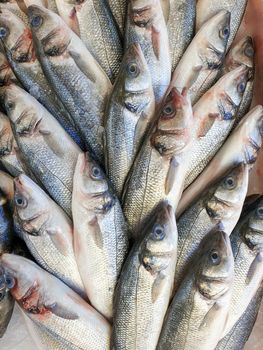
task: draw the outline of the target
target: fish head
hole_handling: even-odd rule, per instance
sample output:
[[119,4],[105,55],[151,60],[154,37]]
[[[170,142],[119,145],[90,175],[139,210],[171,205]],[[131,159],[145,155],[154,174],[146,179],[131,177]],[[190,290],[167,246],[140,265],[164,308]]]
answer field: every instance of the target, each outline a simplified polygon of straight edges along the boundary
[[154,133],[152,134],[151,141],[152,146],[163,156],[182,152],[189,144],[192,137],[191,130],[190,130],[193,119],[193,113],[189,93],[185,88],[181,93],[174,87],[166,97],[160,113]]
[[142,111],[149,102],[151,98],[152,87],[151,78],[147,63],[145,59],[139,43],[134,43],[128,48],[126,53],[124,59],[119,79],[124,85],[124,90],[120,97],[124,99],[124,104],[127,109],[134,113],[138,113]]
[[8,119],[4,114],[0,112],[0,158],[10,155],[12,153],[15,143],[10,123]]
[[149,3],[149,1],[145,0],[130,0],[129,3],[130,9],[128,12],[130,19],[131,24],[138,27],[142,29],[151,30],[154,23],[156,23],[156,17],[160,16],[161,15],[158,11],[158,1],[154,0]]
[[142,243],[142,248],[140,256],[141,261],[146,270],[153,274],[161,271],[166,269],[170,263],[171,259],[175,255],[177,247],[177,230],[175,220],[175,214],[173,209],[170,205],[166,203],[162,203],[157,210],[157,211],[153,218],[149,224],[148,229],[148,233],[145,237],[145,239]]
[[8,85],[9,83],[13,81],[13,82],[16,81],[16,78],[6,57],[6,55],[0,51],[0,86]]
[[225,64],[224,64],[227,69],[228,70],[232,70],[241,65],[245,65],[246,66],[251,70],[253,69],[254,61],[254,47],[252,39],[249,35],[244,37],[236,43],[237,44],[232,47],[226,57]]
[[207,69],[212,70],[217,69],[221,66],[224,57],[227,44],[230,33],[230,12],[223,10],[219,12],[205,23],[197,34],[199,38],[198,43],[198,47],[199,55],[203,65]]
[[251,215],[248,216],[248,222],[245,223],[246,227],[245,233],[245,237],[244,237],[248,245],[252,250],[257,251],[263,252],[263,199],[261,199],[257,204]]
[[217,220],[223,221],[227,219],[231,219],[232,216],[241,211],[243,202],[245,198],[247,191],[248,182],[249,174],[249,169],[248,165],[241,163],[230,171],[215,185],[211,191],[212,195],[206,204],[206,210],[209,216],[214,220],[219,221]]
[[201,295],[209,299],[217,299],[226,293],[229,289],[233,280],[234,272],[234,260],[232,252],[230,240],[227,234],[218,228],[211,231],[204,240],[201,245],[201,248],[198,267],[198,272],[196,275],[196,285]]
[[41,230],[44,226],[49,217],[50,207],[45,194],[42,191],[30,178],[23,174],[14,179],[14,185],[15,189],[14,196],[14,216],[16,223],[22,226],[24,232],[35,236],[41,234]]
[[28,6],[28,12],[29,20],[32,32],[34,37],[37,38],[37,42],[41,42],[41,46],[44,52],[48,56],[60,56],[65,53],[71,40],[70,31],[65,22],[57,15],[44,7],[39,6],[35,5]]
[[0,12],[0,38],[9,59],[15,62],[19,63],[28,62],[35,59],[35,55],[33,47],[32,36],[30,29],[26,26],[24,22],[12,12],[6,9],[2,9]]
[[79,200],[81,200],[85,208],[102,214],[108,212],[113,206],[116,200],[115,196],[110,191],[107,179],[104,173],[101,168],[93,159],[88,153],[84,154],[84,153],[79,155],[76,167],[74,178],[77,182]]
[[11,204],[12,206],[12,202],[14,197],[14,190],[13,177],[7,173],[3,171],[0,170],[0,190],[6,197],[10,205]]

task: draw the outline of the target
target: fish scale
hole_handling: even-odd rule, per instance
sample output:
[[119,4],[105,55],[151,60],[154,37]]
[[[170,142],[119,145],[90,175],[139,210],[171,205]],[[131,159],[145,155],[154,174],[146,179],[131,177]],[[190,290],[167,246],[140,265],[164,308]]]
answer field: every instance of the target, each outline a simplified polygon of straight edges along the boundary
[[115,19],[121,34],[123,35],[125,27],[125,22],[127,7],[127,1],[125,0],[107,0],[108,3],[112,13]]

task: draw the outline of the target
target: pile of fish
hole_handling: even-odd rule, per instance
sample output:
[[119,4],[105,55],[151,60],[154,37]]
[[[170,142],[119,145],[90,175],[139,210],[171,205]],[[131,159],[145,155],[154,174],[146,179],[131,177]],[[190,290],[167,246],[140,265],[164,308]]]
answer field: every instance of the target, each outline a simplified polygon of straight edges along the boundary
[[99,0],[2,0],[0,4],[0,267],[0,338],[4,335],[16,302],[38,348],[50,350],[213,350],[242,350],[253,327],[263,295],[263,200],[262,194],[247,196],[259,177],[258,162],[263,135],[263,110],[258,97],[260,93],[257,52],[263,45],[259,35],[252,30],[253,21],[247,19],[256,0]]

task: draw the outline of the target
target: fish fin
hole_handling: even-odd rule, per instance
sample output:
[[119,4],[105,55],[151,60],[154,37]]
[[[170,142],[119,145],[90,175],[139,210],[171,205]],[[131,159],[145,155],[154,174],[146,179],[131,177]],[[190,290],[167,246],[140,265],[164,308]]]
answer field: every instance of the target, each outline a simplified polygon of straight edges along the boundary
[[262,268],[263,255],[262,257],[261,253],[258,253],[251,264],[246,277],[246,284],[248,285],[250,283],[257,272],[259,267]]
[[208,118],[203,122],[201,124],[198,129],[197,133],[197,137],[200,138],[205,136],[209,131],[212,127],[214,123],[217,118],[218,116],[219,118],[219,113],[209,113]]
[[98,248],[103,249],[103,242],[101,229],[98,222],[97,216],[93,216],[95,217],[90,221],[89,222],[89,228],[90,226],[89,234],[92,235],[94,241]]
[[60,305],[60,304],[56,302],[50,305],[45,305],[45,308],[51,312],[55,315],[61,318],[69,320],[75,320],[79,319],[79,317],[74,311],[70,310],[64,306]]
[[178,167],[179,163],[176,161],[175,157],[172,157],[169,168],[166,178],[165,187],[165,194],[168,195],[172,188],[173,187],[176,176],[177,170],[178,172]]
[[160,32],[153,24],[152,28],[152,32],[151,30],[152,36],[152,44],[154,53],[158,61],[160,57],[160,46],[161,48],[160,39]]
[[141,144],[143,135],[144,135],[145,131],[145,124],[148,116],[147,115],[145,112],[142,112],[138,121],[136,125],[135,131],[134,142],[134,149],[138,148],[136,146],[140,144]]
[[43,131],[41,133],[44,137],[44,139],[46,143],[55,155],[59,157],[59,158],[63,158],[65,153],[64,144],[62,143],[57,142],[57,140],[53,140],[55,139],[53,137],[49,137],[50,135],[52,136],[51,132]]
[[166,277],[167,277],[164,273],[160,272],[157,276],[152,286],[152,302],[155,303],[162,291],[165,286]]
[[200,65],[193,67],[193,68],[188,80],[183,88],[189,88],[194,84],[198,77],[203,67],[202,65]]
[[49,236],[52,242],[56,248],[62,255],[66,256],[67,254],[67,248],[65,242],[62,240],[64,239],[62,231],[61,232],[60,228],[50,228],[46,230],[46,232]]
[[41,130],[40,128],[39,133],[45,136],[49,135],[52,133],[50,131],[46,130]]
[[221,308],[220,304],[216,302],[215,302],[211,308],[209,310],[204,317],[202,322],[201,323],[199,327],[199,331],[200,330],[204,328],[212,322],[216,317],[216,315]]
[[89,65],[86,61],[82,59],[82,56],[78,53],[70,49],[69,52],[69,54],[75,62],[75,63],[81,71],[91,82],[96,83],[96,76],[91,70]]
[[68,24],[72,31],[73,30],[79,37],[80,35],[80,31],[78,18],[76,14],[77,11],[76,10],[75,5],[70,12],[69,16],[69,20],[67,24]]

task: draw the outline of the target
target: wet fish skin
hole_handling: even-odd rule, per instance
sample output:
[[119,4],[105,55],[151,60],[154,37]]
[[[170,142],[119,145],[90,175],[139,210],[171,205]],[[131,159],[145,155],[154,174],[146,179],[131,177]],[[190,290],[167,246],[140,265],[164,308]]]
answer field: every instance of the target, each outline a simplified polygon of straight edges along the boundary
[[168,33],[162,10],[161,5],[159,0],[131,0],[128,4],[125,40],[125,48],[127,49],[131,44],[139,42],[151,74],[156,103],[160,103],[166,91],[171,79],[171,59],[170,55]]
[[[28,18],[25,12],[26,8],[24,7],[23,6],[23,2],[21,1],[18,2],[17,0],[4,0],[0,2],[1,11],[2,9],[6,9],[10,11],[20,18],[23,22],[27,24],[28,22]],[[21,7],[22,4],[22,9]]]
[[233,294],[229,311],[229,315],[222,338],[232,329],[232,328],[245,311],[261,284],[263,277],[263,199],[261,199],[254,209],[250,210],[246,216],[240,220],[230,237],[235,261],[235,277],[233,287]]
[[5,29],[6,34],[1,37],[1,41],[4,46],[6,55],[8,59],[9,63],[17,77],[27,91],[49,110],[49,112],[53,115],[76,142],[81,146],[81,141],[74,126],[74,123],[62,104],[56,96],[45,77],[39,62],[36,57],[33,45],[32,33],[26,24],[14,14],[7,10],[2,10],[0,16],[0,26]]
[[[13,240],[13,230],[12,219],[9,205],[8,200],[5,195],[1,193],[0,198],[0,255],[7,252],[11,252],[12,248]],[[0,269],[0,316],[1,314],[0,321],[0,338],[2,338],[5,332],[11,318],[13,310],[14,305],[14,301],[9,292],[6,288],[5,283],[3,277],[3,272],[1,268]]]
[[232,328],[230,332],[217,344],[216,350],[243,350],[246,343],[251,333],[255,323],[260,308],[263,295],[263,285],[262,283],[256,294],[250,302],[246,310]]
[[140,228],[143,231],[142,238],[135,244],[126,261],[122,271],[120,279],[117,286],[115,298],[115,309],[113,327],[112,348],[116,350],[132,349],[140,350],[144,349],[151,350],[155,350],[157,344],[165,314],[169,303],[173,282],[173,277],[176,263],[177,245],[177,232],[173,208],[166,203],[162,203],[150,220],[146,228]]
[[25,242],[30,251],[40,266],[60,279],[72,289],[84,298],[86,298],[86,294],[78,271],[73,248],[73,228],[71,220],[65,214],[61,208],[36,184],[25,175],[21,175],[14,180],[15,188],[15,195],[14,200],[15,204],[14,217],[14,222],[16,229],[20,236]]
[[179,288],[180,284],[192,262],[191,260],[198,250],[200,242],[213,228],[219,227],[223,227],[226,234],[230,235],[239,219],[243,207],[243,203],[246,196],[248,184],[249,172],[249,166],[241,164],[227,172],[218,182],[210,187],[199,197],[197,201],[186,210],[177,221],[178,233],[178,253],[174,287],[175,291]]
[[13,176],[17,176],[23,173],[32,174],[28,168],[24,158],[21,153],[15,140],[10,122],[7,116],[0,112],[0,162],[7,171]]
[[14,188],[13,181],[13,177],[11,176],[7,173],[1,170],[0,171],[0,190],[4,195],[10,203],[13,199],[14,195]]
[[1,46],[0,48],[0,86],[7,85],[11,82],[16,83],[18,83],[17,79],[14,74],[11,68],[5,55],[1,50]]
[[230,13],[226,11],[220,11],[202,26],[195,36],[182,57],[173,73],[171,83],[170,85],[181,90],[185,87],[190,89],[192,103],[197,102],[200,97],[213,85],[223,61],[228,40],[230,28]]
[[59,10],[59,14],[72,29],[76,32],[100,65],[109,77],[112,83],[114,82],[119,70],[121,61],[123,54],[121,37],[115,21],[112,14],[107,0],[98,1],[94,0],[90,0],[84,1],[80,4],[78,0],[57,0],[56,2]]
[[4,101],[8,116],[10,120],[15,137],[19,147],[31,170],[50,195],[66,212],[70,217],[71,213],[71,201],[74,169],[78,155],[81,151],[79,148],[51,114],[29,94],[15,85],[11,85],[5,88],[5,97]]
[[147,221],[152,211],[158,204],[164,200],[168,200],[175,210],[181,195],[187,164],[187,153],[192,140],[191,129],[193,119],[191,103],[187,90],[183,90],[182,95],[174,88],[166,98],[158,118],[146,139],[132,167],[125,184],[123,195],[123,206],[124,214],[128,222],[129,228],[134,238],[141,234],[137,229],[144,221]]
[[111,181],[116,194],[120,197],[124,186],[125,180],[142,143],[143,138],[146,134],[150,126],[154,116],[155,108],[155,101],[150,72],[139,44],[133,44],[127,49],[120,71],[119,75],[115,83],[108,105],[105,119],[106,119],[105,133],[106,137],[106,167],[108,176]]
[[248,111],[251,104],[253,92],[254,74],[254,47],[253,42],[251,37],[245,36],[231,46],[226,56],[223,68],[223,72],[226,73],[230,71],[243,64],[248,67],[249,73],[249,77],[244,94],[236,115],[234,126],[237,125],[240,120]]
[[261,105],[255,107],[244,116],[238,125],[231,134],[224,144],[204,170],[188,188],[184,192],[177,209],[177,217],[179,217],[185,210],[198,196],[203,191],[213,182],[221,176],[235,164],[242,162],[246,164],[253,164],[257,158],[257,154],[262,144],[263,128],[263,109]]
[[74,227],[74,247],[76,259],[79,269],[90,303],[103,315],[110,320],[112,319],[113,307],[113,298],[116,284],[121,271],[122,266],[127,254],[129,244],[128,239],[127,225],[124,218],[120,204],[116,196],[112,192],[109,186],[108,181],[102,170],[94,160],[87,155],[81,154],[78,159],[75,171],[72,202],[72,207]]
[[244,95],[249,74],[247,67],[242,65],[222,76],[217,83],[206,92],[193,107],[194,121],[194,139],[191,149],[191,153],[189,156],[189,164],[185,184],[185,188],[190,185],[205,168],[209,162],[221,147],[228,136],[235,122],[240,104]]
[[33,262],[20,256],[8,254],[4,254],[0,259],[6,276],[8,274],[15,285],[11,290],[13,296],[28,317],[36,323],[40,328],[58,336],[58,339],[62,338],[76,348],[91,350],[107,350],[109,346],[111,328],[107,321],[94,309],[79,296],[62,282],[54,276],[43,270]]
[[120,31],[121,35],[124,35],[125,26],[127,9],[127,1],[125,0],[107,0],[108,3],[112,13]]
[[167,313],[157,348],[159,350],[185,349],[210,350],[215,347],[223,330],[227,315],[232,292],[232,288],[234,273],[234,260],[228,235],[221,231],[216,230],[211,232],[201,245],[199,253],[193,262],[192,267],[184,279],[169,308]]
[[42,7],[36,6],[30,6],[28,9],[35,48],[45,74],[47,78],[73,119],[87,149],[92,152],[100,164],[104,164],[102,139],[105,109],[108,97],[111,91],[111,84],[107,76],[86,48],[79,37],[70,29],[58,15]]
[[169,1],[165,1],[169,3],[169,14],[167,24],[171,55],[172,61],[172,72],[174,71],[185,51],[189,45],[194,35],[195,20],[196,12],[196,0],[171,0]]
[[231,14],[230,29],[230,33],[228,43],[228,47],[230,46],[235,36],[240,24],[247,4],[247,0],[220,0],[216,2],[212,0],[198,0],[196,7],[196,30],[198,31],[202,25],[204,23],[221,10],[228,10]]

